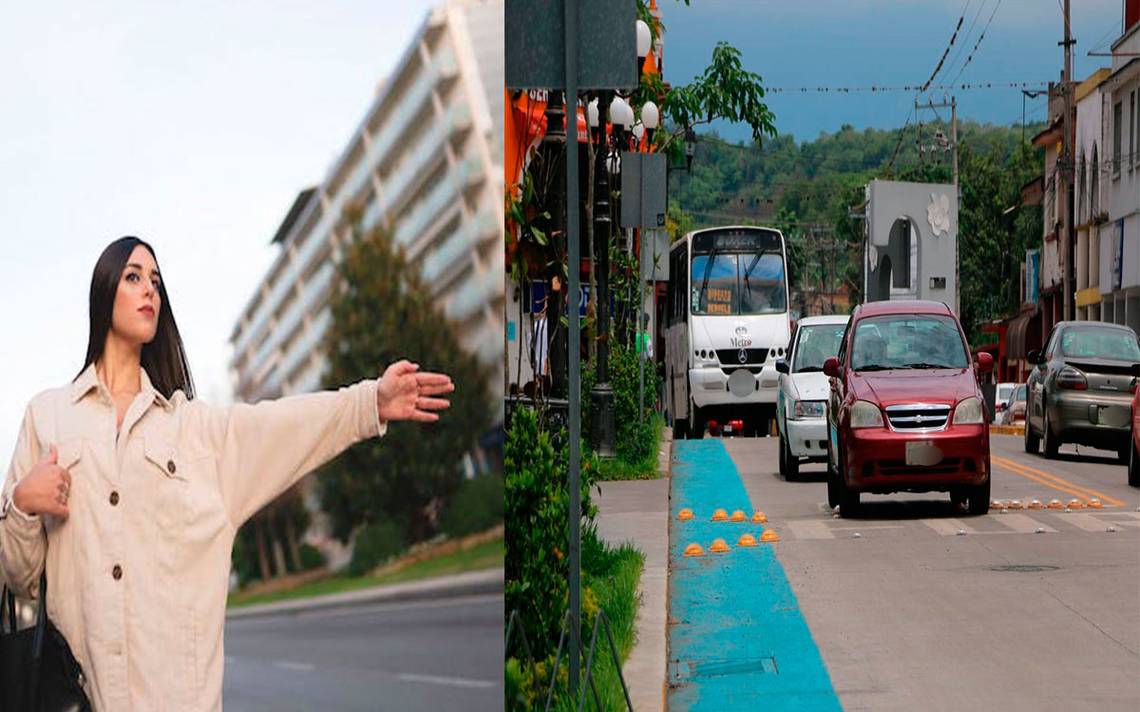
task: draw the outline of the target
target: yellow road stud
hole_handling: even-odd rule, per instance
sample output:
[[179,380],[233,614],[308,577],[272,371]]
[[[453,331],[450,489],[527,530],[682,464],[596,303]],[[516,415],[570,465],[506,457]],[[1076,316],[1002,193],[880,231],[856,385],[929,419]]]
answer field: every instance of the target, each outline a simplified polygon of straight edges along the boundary
[[691,543],[686,548],[684,552],[684,556],[689,557],[695,557],[704,556],[705,553],[702,547],[697,543]]
[[725,509],[716,509],[712,516],[711,521],[728,521],[728,515]]
[[1063,509],[1064,505],[1059,499],[1053,499],[1047,504],[1048,508],[1053,509]]
[[756,511],[751,520],[754,523],[765,523],[768,521],[766,515],[760,511]]
[[1081,500],[1077,499],[1071,499],[1068,504],[1068,508],[1073,509],[1080,509],[1084,508],[1084,504]]
[[762,534],[760,540],[763,542],[775,542],[779,540],[779,538],[775,531],[770,529],[765,529]]
[[716,553],[723,553],[729,551],[729,547],[724,539],[718,539],[714,540],[714,541],[710,547],[710,551]]
[[746,516],[742,510],[735,510],[731,516],[731,522],[742,522],[747,521]]
[[1027,508],[1033,510],[1037,510],[1045,508],[1040,500],[1034,499],[1029,504]]
[[689,508],[684,508],[679,511],[678,515],[678,519],[682,521],[690,520],[694,518],[693,511]]
[[757,542],[755,538],[752,534],[744,533],[740,538],[738,542],[738,546],[745,547],[752,547],[757,546]]
[[1018,500],[1014,499],[1008,503],[1007,508],[1011,510],[1019,510],[1023,508],[1022,503]]

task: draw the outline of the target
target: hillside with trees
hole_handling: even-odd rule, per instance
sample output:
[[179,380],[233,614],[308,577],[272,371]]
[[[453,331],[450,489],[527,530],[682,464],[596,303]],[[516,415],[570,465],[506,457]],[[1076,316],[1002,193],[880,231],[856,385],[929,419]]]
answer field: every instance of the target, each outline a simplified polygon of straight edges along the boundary
[[[937,122],[891,130],[843,128],[810,141],[797,142],[792,135],[782,135],[761,144],[728,144],[713,133],[699,135],[691,169],[670,172],[670,227],[677,233],[697,227],[725,224],[768,224],[784,230],[789,242],[789,271],[795,302],[806,314],[832,310],[810,299],[810,294],[841,295],[839,310],[847,297],[855,304],[862,299],[861,257],[863,223],[850,215],[864,202],[863,185],[875,178],[929,182],[950,182],[952,155],[942,150],[919,152],[918,144],[934,145],[936,132],[949,135],[949,126]],[[1019,306],[1018,277],[1026,248],[1040,247],[1042,230],[1040,207],[1019,208],[1021,186],[1042,172],[1042,151],[1027,142],[1041,125],[1005,127],[967,121],[959,123],[961,299],[963,324],[972,338],[982,323],[1014,313]]]

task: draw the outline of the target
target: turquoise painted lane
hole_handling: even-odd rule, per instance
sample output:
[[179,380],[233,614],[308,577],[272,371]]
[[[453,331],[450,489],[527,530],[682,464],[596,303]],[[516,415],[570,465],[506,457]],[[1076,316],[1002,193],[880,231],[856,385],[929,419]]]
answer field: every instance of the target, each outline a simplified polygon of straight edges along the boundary
[[[750,519],[755,511],[732,460],[719,440],[674,441],[674,461],[671,491],[670,541],[669,710],[794,710],[798,712],[842,710],[827,671],[773,547],[780,544],[759,543],[757,547],[737,547],[742,533],[752,533],[758,541],[765,525],[776,529],[778,522],[763,524],[710,521],[714,509],[743,510]],[[684,548],[695,541],[705,549],[704,557],[684,557]],[[715,538],[723,538],[732,549],[726,554],[708,551]],[[677,515],[682,508],[693,509],[694,519],[678,522]]]

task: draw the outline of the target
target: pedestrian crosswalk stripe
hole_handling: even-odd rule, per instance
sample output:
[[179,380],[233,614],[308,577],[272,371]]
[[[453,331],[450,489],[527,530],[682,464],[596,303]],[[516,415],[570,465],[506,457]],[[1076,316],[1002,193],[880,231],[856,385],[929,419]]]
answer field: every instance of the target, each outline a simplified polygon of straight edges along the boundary
[[952,517],[937,517],[908,520],[890,524],[872,520],[855,521],[810,518],[787,520],[783,526],[793,540],[821,540],[848,539],[854,531],[881,539],[887,534],[878,534],[879,530],[912,528],[911,522],[919,523],[940,536],[957,536],[960,529],[968,535],[1032,534],[1039,532],[1054,534],[1073,529],[1096,533],[1104,532],[1108,526],[1140,528],[1140,513],[1115,511],[1102,513],[1043,511],[1033,514],[1017,513],[995,514],[968,522]]
[[955,536],[959,530],[963,530],[968,534],[973,534],[977,532],[958,519],[954,518],[945,518],[943,519],[925,519],[919,520],[924,524],[939,534],[945,536]]
[[995,520],[1017,533],[1035,533],[1039,528],[1043,529],[1047,533],[1057,533],[1056,529],[1043,523],[1038,519],[1025,514],[1010,513],[997,516]]

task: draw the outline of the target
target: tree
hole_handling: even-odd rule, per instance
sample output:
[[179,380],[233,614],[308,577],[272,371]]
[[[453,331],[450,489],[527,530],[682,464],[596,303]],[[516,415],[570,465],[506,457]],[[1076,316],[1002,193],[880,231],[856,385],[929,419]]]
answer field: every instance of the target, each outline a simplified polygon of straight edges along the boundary
[[323,376],[323,387],[332,388],[364,378],[377,378],[388,365],[404,357],[420,364],[422,370],[448,373],[456,385],[449,408],[435,424],[391,423],[386,437],[360,442],[324,467],[319,481],[322,506],[331,518],[334,535],[345,542],[358,526],[393,518],[402,524],[408,542],[424,539],[433,532],[432,512],[455,491],[461,480],[460,460],[490,425],[489,372],[460,347],[455,325],[448,322],[400,248],[383,232],[376,230],[356,239],[347,249],[339,270],[344,286],[330,300],[333,320],[324,344],[329,364]]

